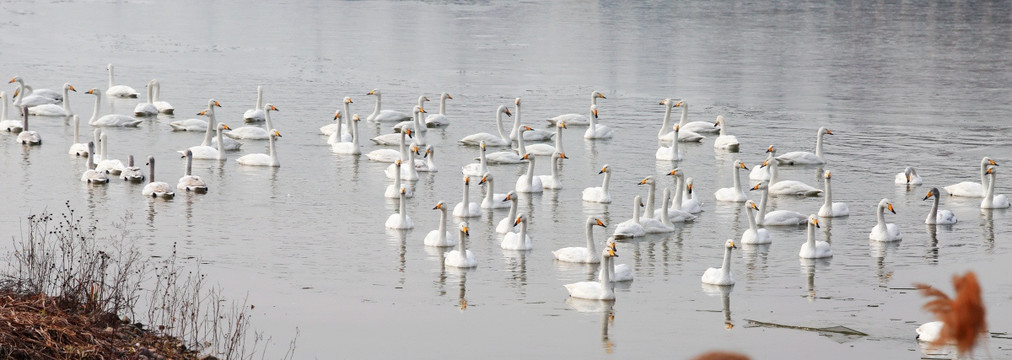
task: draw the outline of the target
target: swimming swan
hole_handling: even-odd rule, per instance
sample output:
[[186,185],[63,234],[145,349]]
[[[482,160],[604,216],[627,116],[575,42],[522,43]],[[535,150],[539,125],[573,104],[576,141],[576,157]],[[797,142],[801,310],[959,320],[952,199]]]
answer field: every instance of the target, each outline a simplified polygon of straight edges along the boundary
[[134,116],[141,117],[145,117],[156,116],[159,112],[157,108],[153,103],[153,84],[150,80],[146,85],[146,98],[147,102],[139,103],[135,106],[134,112]]
[[647,233],[640,221],[640,213],[639,208],[644,206],[641,196],[637,195],[634,198],[633,217],[619,224],[615,228],[614,237],[617,239],[630,238],[643,236]]
[[949,225],[954,224],[958,221],[955,215],[951,211],[943,209],[939,209],[939,190],[936,188],[931,188],[923,199],[924,200],[932,199],[932,204],[929,213],[925,220],[925,224],[932,225],[940,224],[941,225]]
[[263,87],[258,85],[257,88],[257,98],[256,103],[254,108],[246,110],[243,115],[244,122],[259,122],[265,120],[265,113],[262,109],[263,105]]
[[88,121],[91,126],[100,127],[136,127],[143,121],[130,116],[118,114],[108,114],[101,117],[98,116],[101,102],[101,91],[94,88],[85,93],[97,96],[96,97],[92,118]]
[[758,228],[756,223],[755,214],[758,210],[756,203],[752,200],[748,200],[745,205],[746,213],[746,219],[750,228],[744,231],[741,237],[740,242],[747,245],[753,245],[770,244],[772,239],[767,229],[763,228],[762,229]]
[[505,208],[511,206],[505,202],[507,194],[498,194],[494,193],[494,180],[491,173],[485,173],[482,177],[478,185],[486,185],[486,194],[481,203],[481,208],[486,209]]
[[437,113],[428,115],[425,119],[425,124],[427,128],[444,127],[449,126],[448,119],[445,114],[445,105],[447,99],[453,99],[451,95],[447,92],[443,92],[440,97],[439,113]]
[[[573,113],[556,116],[547,120],[551,126],[555,126],[560,123],[566,123],[571,126],[585,126],[589,125],[589,120],[587,115]],[[596,101],[598,98],[603,99],[607,98],[598,91],[593,91],[591,94],[591,105],[596,107]]]
[[527,235],[528,227],[528,219],[522,215],[517,217],[513,226],[520,225],[520,232],[509,232],[504,235],[500,245],[503,250],[515,250],[524,251],[533,249],[531,238]]
[[169,103],[165,101],[160,101],[160,82],[156,79],[151,80],[153,88],[153,93],[152,104],[158,109],[159,113],[170,115],[174,114],[174,107]]
[[464,175],[463,180],[463,195],[462,202],[457,204],[453,211],[453,216],[458,217],[466,218],[469,217],[477,217],[481,216],[481,209],[478,203],[469,201],[469,187],[470,177]]
[[986,172],[990,176],[987,191],[981,203],[980,207],[983,209],[1008,208],[1012,205],[1006,195],[1002,194],[998,195],[994,195],[994,190],[996,178],[996,167],[989,167]]
[[775,158],[780,164],[789,165],[812,165],[825,164],[826,162],[823,156],[823,135],[835,135],[829,130],[824,127],[820,127],[817,133],[817,137],[815,153],[804,151],[797,151],[791,152],[778,156]]
[[[211,125],[210,120],[191,118],[190,119],[176,120],[169,123],[169,125],[173,131],[205,131],[205,137],[206,141],[201,145],[209,145],[210,139],[207,138],[213,130],[213,126]],[[209,99],[207,109],[211,109],[210,112],[213,113],[213,107],[220,107],[220,103],[213,99]],[[196,114],[199,115],[206,115],[204,112]]]
[[[110,182],[105,172],[100,172],[95,169],[95,165],[90,159],[87,163],[87,170],[83,173],[81,177],[81,181],[90,184],[104,184]],[[94,154],[94,142],[90,142],[87,144],[89,153],[92,155]]]
[[[614,300],[615,296],[612,283],[609,272],[603,272],[599,281],[585,281],[563,285],[571,297],[576,298],[594,300]],[[612,248],[605,248],[600,256],[606,259],[617,256]]]
[[424,245],[435,247],[445,247],[457,245],[457,239],[453,238],[450,233],[446,228],[447,217],[446,206],[444,202],[440,201],[431,209],[440,211],[440,224],[438,228],[429,232],[424,239]]
[[596,251],[593,236],[593,226],[608,227],[600,220],[591,216],[586,220],[586,247],[567,247],[556,250],[552,252],[556,260],[565,262],[584,263],[600,263],[601,260]]
[[604,174],[604,178],[601,187],[588,187],[583,190],[582,195],[582,201],[603,203],[607,204],[612,202],[612,200],[609,191],[609,187],[611,172],[609,165],[605,164],[601,169],[598,174]]
[[815,215],[810,215],[808,219],[807,230],[807,241],[801,245],[799,252],[799,258],[811,259],[832,257],[833,253],[828,242],[820,240],[816,241],[815,238],[815,228],[819,228],[818,220]]
[[42,145],[42,140],[41,135],[35,131],[29,130],[29,117],[27,112],[28,108],[26,107],[22,107],[23,119],[22,118],[23,129],[18,135],[16,141],[21,144],[28,145]]
[[584,135],[584,139],[592,140],[595,139],[609,139],[613,137],[614,131],[608,126],[597,123],[598,119],[598,109],[596,105],[590,105],[589,126]]
[[444,265],[447,266],[462,268],[472,268],[477,266],[477,261],[471,251],[467,250],[466,239],[469,234],[469,230],[466,222],[461,222],[459,225],[459,231],[457,249],[444,253]]
[[902,235],[896,224],[892,223],[885,223],[884,214],[884,210],[887,209],[894,214],[896,213],[891,202],[887,199],[882,199],[879,203],[876,210],[877,224],[872,229],[869,235],[869,239],[877,241],[897,241],[902,239]]
[[827,170],[824,174],[825,182],[825,201],[818,213],[818,217],[841,217],[850,215],[849,208],[846,203],[840,202],[832,202],[831,177],[831,172]]
[[107,96],[111,97],[128,98],[137,98],[139,94],[136,90],[129,86],[123,85],[114,85],[114,72],[112,63],[107,65],[108,79],[108,87],[106,92]]
[[276,129],[272,129],[270,138],[269,139],[269,154],[258,153],[245,155],[235,160],[241,165],[254,166],[262,166],[279,167],[280,164],[277,158],[276,147],[275,142],[277,138],[282,136]]
[[735,136],[726,134],[726,126],[724,117],[722,115],[718,115],[715,121],[714,127],[719,126],[719,136],[715,139],[714,148],[720,150],[724,150],[730,152],[739,152],[740,144]]
[[543,192],[543,184],[541,178],[534,175],[535,161],[535,157],[528,153],[523,155],[523,159],[528,160],[527,172],[519,177],[518,178],[515,185],[515,191],[522,193],[539,193]]
[[976,197],[984,197],[988,182],[986,172],[988,166],[999,166],[995,161],[988,157],[984,157],[981,161],[980,166],[980,183],[966,181],[944,187],[945,191],[951,196]]
[[735,281],[730,270],[731,258],[731,250],[737,248],[732,239],[728,239],[725,243],[725,248],[722,266],[721,268],[708,268],[704,273],[701,278],[702,283],[707,284],[723,286],[735,285]]
[[124,169],[119,176],[120,179],[134,183],[139,183],[144,181],[145,177],[142,170],[138,167],[134,165],[134,159],[133,155],[128,155],[127,161],[127,165]]
[[385,227],[389,229],[412,229],[414,226],[413,222],[406,213],[406,201],[405,194],[406,190],[403,186],[400,190],[399,205],[399,211],[396,213],[389,216],[385,223]]
[[384,122],[397,122],[411,120],[411,115],[400,111],[390,110],[383,110],[381,102],[381,92],[377,88],[365,94],[368,95],[376,96],[376,100],[374,112],[367,117],[367,121]]
[[497,223],[496,232],[502,234],[515,231],[513,224],[514,219],[517,217],[518,207],[518,198],[515,191],[511,191],[503,198],[502,202],[510,201],[510,209],[508,215]]
[[770,176],[768,184],[768,194],[773,195],[819,196],[823,191],[800,181],[792,180],[779,180],[778,161],[764,161],[763,166],[770,167]]
[[274,127],[270,113],[272,111],[281,111],[273,105],[268,103],[269,104],[264,105],[263,109],[266,128],[258,126],[247,125],[232,129],[232,130],[222,134],[233,139],[264,140],[268,139],[270,134],[267,129],[273,129]]
[[62,105],[50,104],[45,104],[31,107],[27,110],[30,115],[43,116],[64,117],[74,115],[69,104],[69,91],[73,91],[76,92],[76,90],[70,83],[64,83],[62,90],[63,95],[61,97],[62,101]]
[[717,190],[714,194],[717,201],[730,202],[744,202],[748,200],[748,198],[741,186],[739,171],[742,170],[750,170],[739,160],[735,160],[733,164],[733,172],[732,176],[733,182],[733,186],[729,188],[722,188]]
[[205,193],[208,191],[208,187],[205,181],[198,176],[192,176],[192,164],[193,156],[192,151],[188,149],[185,152],[186,161],[184,169],[184,174],[177,183],[177,189],[188,192],[201,193]]
[[495,118],[496,126],[499,136],[492,135],[486,132],[478,133],[466,136],[458,141],[465,145],[478,145],[482,142],[485,142],[487,146],[507,146],[511,144],[511,142],[504,132],[502,121],[502,114],[506,114],[508,117],[513,115],[505,105],[500,105],[497,110]]
[[904,171],[896,174],[894,178],[895,184],[902,185],[919,185],[923,184],[923,179],[918,175],[913,167],[907,166]]
[[487,166],[486,147],[484,141],[480,141],[479,153],[478,162],[469,164],[463,166],[461,170],[463,175],[470,176],[481,176],[485,173],[490,172]]
[[758,212],[755,218],[757,225],[762,226],[795,226],[800,225],[807,220],[807,216],[797,212],[788,210],[777,210],[767,213],[766,206],[767,208],[768,196],[767,187],[765,183],[759,183],[754,186],[751,191],[762,190],[762,196],[760,200]]
[[148,197],[156,198],[161,197],[166,199],[170,199],[174,197],[174,192],[169,184],[155,181],[154,171],[155,167],[155,160],[153,156],[148,156],[149,176],[148,175],[149,182],[142,190],[142,195]]
[[73,114],[74,131],[73,142],[69,149],[68,154],[83,157],[88,157],[89,155],[88,147],[86,143],[79,143],[79,135],[80,121],[79,116]]
[[558,152],[552,155],[552,164],[550,168],[550,175],[536,175],[541,181],[543,189],[550,189],[555,190],[562,189],[563,187],[559,174],[562,159],[569,159],[564,153],[558,153]]

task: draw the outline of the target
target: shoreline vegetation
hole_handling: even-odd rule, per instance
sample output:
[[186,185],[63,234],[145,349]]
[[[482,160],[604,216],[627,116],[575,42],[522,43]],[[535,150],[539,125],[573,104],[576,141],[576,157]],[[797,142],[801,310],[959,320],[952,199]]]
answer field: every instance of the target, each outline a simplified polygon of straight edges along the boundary
[[[188,271],[178,266],[175,251],[168,257],[146,259],[133,244],[138,237],[125,227],[131,218],[127,215],[111,225],[112,234],[100,239],[95,222],[88,223],[74,213],[68,202],[64,213],[56,215],[47,211],[29,216],[20,236],[12,235],[12,248],[2,258],[5,266],[0,270],[0,358],[21,359],[116,359],[251,359],[264,354],[271,340],[252,329],[250,323],[253,305],[223,299],[220,289],[207,284],[205,276],[198,271]],[[294,356],[296,338],[292,339],[283,358],[288,360]]]

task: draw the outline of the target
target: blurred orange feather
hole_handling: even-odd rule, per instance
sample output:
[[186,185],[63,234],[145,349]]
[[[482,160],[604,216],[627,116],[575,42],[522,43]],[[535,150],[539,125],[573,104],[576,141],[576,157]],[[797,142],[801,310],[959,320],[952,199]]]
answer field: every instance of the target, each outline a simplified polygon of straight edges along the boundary
[[986,317],[986,311],[981,296],[981,290],[975,274],[971,271],[962,276],[953,275],[953,283],[955,291],[955,297],[951,298],[939,290],[925,284],[915,284],[925,297],[933,298],[924,305],[924,309],[935,314],[936,318],[944,323],[939,338],[933,344],[955,343],[959,354],[971,352],[977,341],[980,334],[987,332]]

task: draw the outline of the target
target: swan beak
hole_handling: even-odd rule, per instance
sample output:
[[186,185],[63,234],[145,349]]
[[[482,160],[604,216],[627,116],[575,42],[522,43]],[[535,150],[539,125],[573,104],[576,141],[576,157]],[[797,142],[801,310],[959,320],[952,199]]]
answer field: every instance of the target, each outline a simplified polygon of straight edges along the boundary
[[337,120],[341,118],[341,112],[339,111],[337,111],[333,117],[334,120]]
[[599,172],[598,174],[601,174],[607,172],[608,168],[607,167],[603,167]]
[[469,177],[464,177],[464,181],[465,185],[469,185]]
[[997,166],[999,165],[993,160],[989,160],[990,165]]
[[72,85],[68,85],[68,89],[72,91],[77,92],[77,91]]
[[275,130],[274,133],[275,136],[278,137],[282,137],[282,136],[279,132]]
[[659,105],[667,105],[668,100],[666,99],[661,101],[660,101]]
[[345,102],[351,104],[349,103],[353,103],[352,99],[348,98],[347,97]]
[[[95,89],[90,89],[90,90],[85,93],[87,94],[93,94],[95,93]],[[14,94],[15,98],[17,95],[17,91],[15,91],[15,96]]]
[[909,185],[911,177],[910,176],[908,173],[906,176],[906,181]]
[[524,130],[530,131],[534,129],[529,126],[524,126]]
[[738,247],[734,244],[733,240],[731,243],[731,247],[732,249],[736,249]]
[[424,97],[424,101],[429,101],[431,100],[427,97]]
[[512,198],[513,194],[507,194],[502,201],[503,202],[509,201],[513,199]]
[[275,111],[280,111],[279,109],[272,105],[271,104],[270,110]]
[[15,77],[11,79],[8,83],[8,84],[16,82],[17,77]]
[[739,163],[741,168],[745,170],[749,170],[749,168],[747,168],[747,166],[743,163]]
[[480,185],[482,185],[487,182],[487,176],[483,176],[480,181],[479,184]]
[[564,154],[566,153],[559,153],[559,158],[562,159],[568,159],[568,157]]
[[413,133],[410,129],[405,129],[405,131],[404,131],[409,138],[413,138],[412,132]]
[[768,160],[765,160],[760,167],[763,168],[763,167],[767,167],[768,165]]
[[675,104],[674,103],[674,107],[680,107],[682,106],[684,102],[682,101],[680,101]]
[[449,94],[447,94],[447,99],[453,99],[451,95]]
[[924,196],[923,200],[927,200],[932,197],[932,192],[929,191],[925,197]]
[[510,112],[509,108],[505,108],[505,114],[508,116],[512,116],[511,112]]
[[817,228],[820,228],[820,226],[818,222],[818,219],[813,219],[812,222]]
[[443,203],[438,203],[437,205],[432,208],[432,210],[442,209],[441,208],[443,207]]
[[648,179],[646,178],[645,178],[639,182],[638,185],[648,184],[647,183]]
[[757,184],[751,188],[750,191],[757,190],[759,190],[761,184]]
[[603,94],[599,93],[597,93],[597,97],[603,99],[607,99]]
[[766,153],[770,153],[774,151],[774,147],[773,146],[769,146],[766,152]]
[[462,229],[463,233],[464,231],[465,236],[469,236],[469,230],[467,226],[463,226]]
[[371,91],[369,91],[369,92],[365,94],[367,95],[375,95],[375,90]]
[[610,258],[611,257],[618,257],[614,249],[610,248],[608,250]]
[[716,127],[720,126],[719,125],[719,122],[715,122],[713,126]]
[[592,110],[594,111],[592,111],[595,118],[598,118],[598,111],[595,107],[595,109]]
[[[829,179],[831,178],[831,173],[830,171],[826,171],[824,178]],[[908,178],[908,183],[909,181],[909,176]]]
[[758,210],[757,206],[753,201],[750,205],[750,207],[756,210]]
[[[231,128],[226,124],[222,124],[223,129],[226,130],[231,130]],[[278,136],[280,136],[279,134]]]
[[567,128],[567,124],[566,126],[565,122],[559,122],[559,127],[564,128],[562,129],[566,129]]
[[611,249],[616,250],[616,243],[612,241],[613,242],[609,242],[608,245]]
[[687,186],[687,190],[689,194],[691,194],[693,190],[693,184],[688,184]]
[[514,227],[515,226],[521,223],[522,219],[522,216],[518,217],[517,217],[514,223]]
[[887,205],[888,209],[889,210],[894,214],[896,213],[894,209],[892,204],[890,203]]
[[221,107],[220,103],[218,101],[214,101],[214,106],[219,107]]
[[196,114],[196,115],[200,115],[202,116],[207,114],[207,111],[205,110],[203,111],[202,111]]
[[678,169],[675,169],[671,171],[666,175],[673,176],[677,175]]
[[426,113],[425,109],[421,107],[419,107],[419,113]]
[[608,226],[599,219],[595,219],[596,223],[596,225],[606,228]]
[[828,128],[826,131],[826,134],[830,135],[834,135]]

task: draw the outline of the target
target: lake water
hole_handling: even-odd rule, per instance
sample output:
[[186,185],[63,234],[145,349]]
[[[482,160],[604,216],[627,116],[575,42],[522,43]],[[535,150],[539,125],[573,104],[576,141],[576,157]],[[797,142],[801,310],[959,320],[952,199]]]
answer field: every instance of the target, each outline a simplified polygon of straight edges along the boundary
[[[922,199],[930,187],[977,180],[979,159],[989,155],[1001,164],[996,193],[1012,192],[1005,165],[1012,161],[1012,71],[1012,5],[1006,2],[575,2],[338,2],[284,1],[249,4],[237,1],[21,1],[0,3],[0,75],[21,75],[30,85],[56,89],[68,81],[79,90],[69,96],[74,111],[87,121],[95,99],[83,91],[107,87],[105,64],[116,64],[116,81],[143,91],[145,82],[156,77],[178,114],[147,120],[137,129],[107,129],[113,158],[156,156],[158,179],[174,184],[184,166],[175,151],[200,143],[203,133],[170,132],[169,121],[196,116],[210,97],[221,102],[218,119],[236,128],[263,84],[266,101],[277,106],[279,169],[240,167],[233,152],[225,162],[196,160],[193,171],[211,184],[207,195],[178,194],[171,202],[141,197],[141,186],[119,182],[93,188],[78,181],[86,161],[67,155],[74,127],[60,119],[32,119],[45,141],[41,147],[22,147],[11,134],[0,135],[1,236],[16,236],[27,215],[69,204],[100,223],[100,234],[111,234],[108,224],[131,213],[129,228],[143,235],[138,245],[148,256],[168,256],[173,247],[232,297],[256,305],[254,325],[275,339],[268,357],[278,357],[299,328],[296,358],[686,358],[709,349],[737,350],[759,359],[921,358],[913,329],[933,317],[919,309],[925,301],[910,285],[922,281],[951,292],[951,275],[973,269],[981,279],[991,332],[1007,333],[1012,320],[1010,268],[1012,216],[1007,210],[980,211],[979,200],[942,196],[942,205],[960,218],[955,226],[926,227],[923,222],[930,204]],[[508,213],[505,209],[470,220],[470,245],[480,264],[472,271],[442,267],[442,250],[424,247],[421,239],[438,224],[437,200],[453,205],[461,200],[460,166],[473,161],[477,149],[456,144],[463,135],[491,130],[496,107],[523,97],[525,123],[544,129],[543,119],[563,113],[587,113],[587,96],[596,89],[608,97],[598,101],[601,122],[616,131],[611,140],[585,141],[582,126],[564,130],[563,190],[520,196],[521,212],[529,214],[532,252],[502,251],[493,226]],[[611,226],[630,218],[633,196],[647,194],[638,181],[651,174],[667,187],[672,164],[653,160],[664,98],[683,98],[689,105],[689,120],[709,121],[722,114],[743,146],[737,155],[713,151],[713,135],[698,144],[682,144],[686,158],[677,166],[693,179],[705,212],[673,233],[620,242],[617,261],[634,267],[635,281],[617,286],[614,305],[570,301],[562,284],[595,278],[597,267],[556,263],[549,250],[583,244],[585,217],[596,214]],[[849,203],[851,216],[822,222],[819,237],[831,241],[835,257],[823,262],[798,261],[797,252],[806,235],[803,227],[771,227],[771,246],[739,246],[731,263],[738,284],[723,293],[700,286],[704,269],[720,265],[724,241],[747,229],[742,205],[714,201],[713,192],[731,184],[729,169],[735,158],[755,167],[771,143],[782,152],[812,149],[820,125],[834,131],[825,141],[826,167],[781,167],[781,176],[822,188],[821,170],[833,171],[834,200]],[[366,116],[374,107],[370,89],[382,89],[384,107],[408,111],[420,94],[435,100],[425,106],[434,113],[440,92],[451,92],[446,111],[452,126],[428,131],[440,171],[422,176],[406,206],[416,228],[398,233],[382,225],[398,204],[383,197],[386,164],[332,153],[317,128],[330,122],[344,95],[353,98],[352,112]],[[867,240],[881,198],[892,199],[897,215],[887,215],[904,233],[903,241],[885,244]],[[604,163],[613,165],[612,205],[582,203],[580,189],[601,184],[597,172]],[[841,325],[869,334],[863,338],[751,326],[746,319],[817,328]],[[820,198],[773,198],[771,207],[815,214],[824,200]],[[526,165],[492,166],[497,192],[506,192]],[[925,179],[924,186],[894,186],[893,175],[913,165]],[[379,148],[366,139],[391,129],[362,121],[364,152]],[[994,358],[1011,357],[1008,335],[988,342]],[[116,113],[129,113],[137,100],[117,99],[111,103]],[[265,152],[265,141],[246,141],[241,153]],[[548,160],[541,158],[536,173],[548,174]],[[473,180],[470,198],[479,202],[480,189]]]

